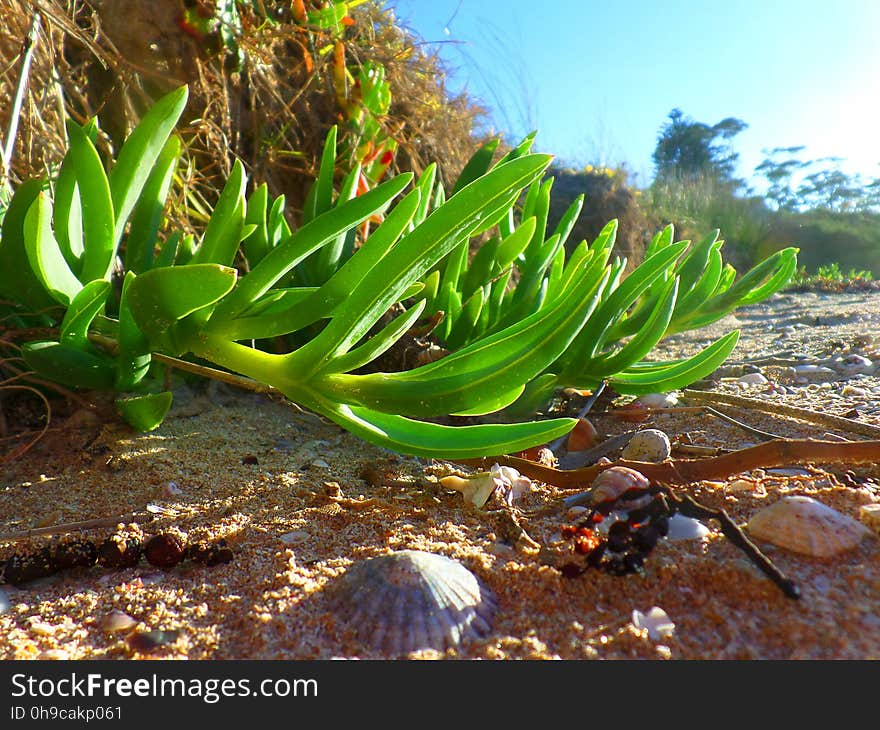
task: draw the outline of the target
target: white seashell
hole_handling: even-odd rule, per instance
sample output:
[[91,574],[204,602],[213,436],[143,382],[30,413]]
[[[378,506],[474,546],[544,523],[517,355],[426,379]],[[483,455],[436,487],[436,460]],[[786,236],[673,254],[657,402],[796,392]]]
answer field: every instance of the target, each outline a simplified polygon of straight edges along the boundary
[[856,547],[863,538],[871,534],[870,530],[855,520],[809,497],[803,496],[789,496],[755,513],[746,526],[753,537],[792,551],[814,557],[827,558]]
[[647,629],[650,640],[657,641],[669,638],[674,634],[675,625],[666,612],[661,607],[653,606],[646,614],[634,609],[632,613],[632,623],[638,629]]
[[424,649],[442,650],[459,646],[465,640],[484,637],[489,634],[496,607],[494,598],[472,572],[455,560],[428,552],[405,550],[368,559],[355,564],[327,590],[331,609],[342,623],[354,631],[358,640],[387,655],[398,656]]
[[450,475],[439,479],[440,484],[446,488],[454,489],[462,493],[466,502],[473,504],[477,509],[481,509],[496,490],[504,501],[510,506],[531,489],[532,483],[530,479],[520,474],[516,469],[506,466],[501,466],[495,463],[489,472],[484,472],[465,479],[456,475]]
[[698,520],[676,513],[669,518],[666,539],[670,541],[684,541],[688,540],[701,539],[710,534],[710,530]]
[[594,479],[590,493],[591,501],[595,504],[610,500],[614,500],[630,489],[645,489],[650,486],[650,481],[641,473],[628,467],[614,466],[604,470]]
[[860,519],[862,523],[875,532],[880,533],[880,503],[875,503],[860,506]]
[[671,455],[671,445],[668,437],[663,431],[656,429],[644,429],[636,433],[622,450],[621,454],[624,459],[647,462],[662,462]]
[[644,394],[636,398],[634,402],[642,405],[647,408],[668,408],[676,406],[679,401],[678,395],[673,391],[668,393],[656,393]]

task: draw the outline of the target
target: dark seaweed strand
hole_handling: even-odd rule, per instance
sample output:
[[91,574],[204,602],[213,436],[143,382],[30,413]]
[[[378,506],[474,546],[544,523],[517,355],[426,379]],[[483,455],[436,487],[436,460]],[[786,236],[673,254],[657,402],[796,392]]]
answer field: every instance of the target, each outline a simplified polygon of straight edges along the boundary
[[768,578],[774,582],[787,597],[794,599],[800,599],[800,592],[793,582],[784,575],[759,549],[734,522],[723,509],[715,510],[699,504],[688,494],[676,495],[669,491],[668,497],[683,515],[696,519],[715,519],[720,523],[722,534],[731,542],[743,551],[746,555]]
[[[50,576],[75,567],[90,567],[96,563],[105,567],[118,568],[132,567],[141,560],[143,546],[149,541],[126,540],[122,554],[108,560],[102,550],[103,546],[114,544],[111,536],[99,544],[86,540],[63,541],[53,546],[47,545],[32,552],[23,554],[15,553],[5,560],[0,560],[0,583],[19,585],[36,579]],[[222,538],[215,542],[201,542],[192,544],[187,547],[181,546],[180,552],[173,561],[174,566],[187,558],[210,567],[231,562],[235,555]],[[173,567],[171,563],[157,563],[147,560],[157,567]]]

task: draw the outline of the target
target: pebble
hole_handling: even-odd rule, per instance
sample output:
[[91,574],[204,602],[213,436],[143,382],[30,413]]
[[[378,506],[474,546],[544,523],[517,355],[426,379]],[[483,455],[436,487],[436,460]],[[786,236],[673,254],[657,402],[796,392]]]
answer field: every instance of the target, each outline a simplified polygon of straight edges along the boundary
[[50,636],[54,634],[56,628],[54,625],[38,620],[31,620],[30,624],[30,628],[33,633],[39,636]]
[[143,654],[155,652],[173,643],[178,639],[180,632],[175,630],[174,631],[152,630],[153,631],[141,632],[133,634],[127,639],[128,646],[133,650]]
[[859,508],[859,515],[861,522],[874,531],[880,534],[880,503],[864,504]]
[[285,544],[290,545],[298,544],[306,540],[311,537],[310,533],[303,531],[293,531],[282,535],[278,538]]
[[634,402],[642,405],[647,408],[669,408],[674,407],[679,403],[679,398],[677,392],[671,392],[667,393],[656,393],[644,394],[636,398]]
[[841,396],[860,399],[869,397],[869,393],[867,390],[849,385],[845,385],[841,391]]
[[108,633],[115,633],[129,630],[137,624],[136,620],[124,612],[118,610],[114,610],[105,616],[101,623],[102,629]]
[[737,382],[743,385],[759,385],[769,383],[768,379],[762,374],[758,372],[744,374],[736,380]]
[[805,364],[803,365],[798,365],[793,368],[795,376],[806,377],[813,379],[820,379],[826,376],[831,376],[835,375],[835,371],[827,367],[813,364]]
[[658,429],[644,429],[634,434],[621,452],[622,458],[630,460],[658,463],[663,461],[669,457],[671,452],[671,446],[667,434]]
[[38,660],[65,661],[70,659],[69,653],[62,649],[48,649],[40,653],[37,657]]
[[9,610],[11,606],[11,603],[7,594],[0,586],[0,613],[3,613]]
[[873,362],[869,359],[863,356],[856,354],[850,354],[835,360],[833,363],[834,368],[842,375],[849,376],[869,372],[873,370]]
[[675,629],[675,625],[671,620],[667,613],[660,607],[654,606],[646,613],[636,610],[632,611],[632,624],[638,629],[646,629],[649,637],[652,641],[659,641],[670,638],[673,634]]
[[726,485],[730,491],[737,492],[749,492],[753,491],[755,487],[755,483],[751,481],[743,479],[738,479]]
[[330,464],[322,458],[316,458],[311,462],[311,466],[322,468],[330,468]]

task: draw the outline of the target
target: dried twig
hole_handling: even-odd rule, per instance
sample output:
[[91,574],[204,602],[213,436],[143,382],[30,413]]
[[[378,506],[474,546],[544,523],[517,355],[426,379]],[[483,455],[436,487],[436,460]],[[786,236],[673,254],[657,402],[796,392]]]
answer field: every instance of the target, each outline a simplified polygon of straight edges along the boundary
[[[128,523],[146,519],[144,515],[135,513],[106,518],[99,518],[85,521],[71,522],[19,531],[0,533],[0,542],[9,542],[23,540],[32,537],[58,534],[101,527],[113,527],[120,523]],[[147,519],[153,519],[148,514]]]
[[599,473],[610,466],[625,466],[639,471],[655,482],[678,484],[725,478],[735,474],[756,469],[816,463],[835,464],[880,463],[880,440],[852,442],[822,441],[803,439],[777,439],[751,447],[704,459],[674,459],[659,463],[619,460],[611,464],[601,464],[570,470],[561,470],[545,466],[529,460],[505,455],[458,461],[463,464],[488,469],[494,463],[515,468],[523,475],[565,489],[582,489],[590,484]]
[[726,405],[736,406],[795,419],[828,427],[843,430],[876,439],[880,439],[880,427],[875,426],[828,414],[818,412],[781,403],[726,394],[685,389],[682,395],[691,400]]

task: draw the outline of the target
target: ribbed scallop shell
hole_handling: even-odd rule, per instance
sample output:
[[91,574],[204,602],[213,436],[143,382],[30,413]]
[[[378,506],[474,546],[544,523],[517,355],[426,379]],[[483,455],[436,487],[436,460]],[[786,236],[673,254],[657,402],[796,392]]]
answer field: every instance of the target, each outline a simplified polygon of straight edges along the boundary
[[853,519],[809,497],[803,496],[788,496],[756,513],[748,522],[747,529],[753,537],[792,551],[813,557],[828,558],[856,547],[862,539],[871,534],[865,526]]
[[331,609],[342,623],[354,630],[359,641],[385,654],[397,656],[424,649],[442,650],[459,646],[463,641],[488,635],[496,608],[494,597],[469,570],[455,560],[439,555],[421,551],[406,550],[370,558],[354,565],[328,589]]

